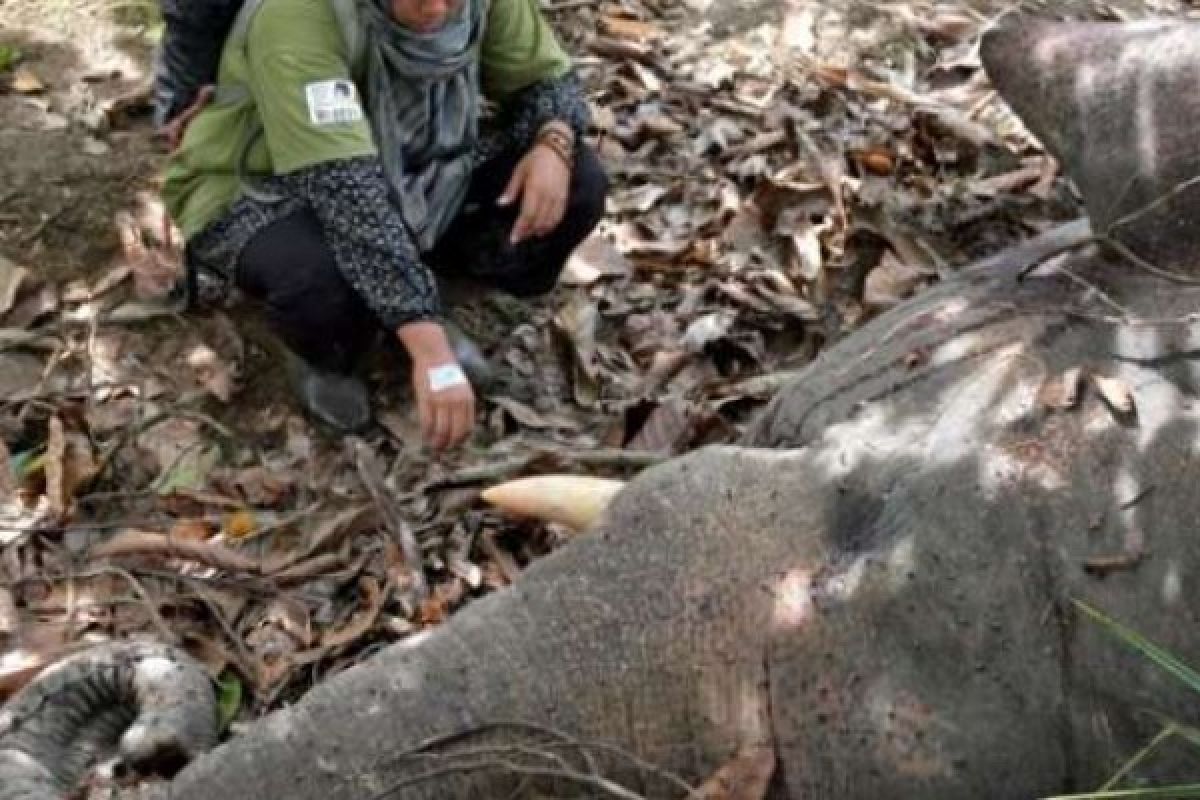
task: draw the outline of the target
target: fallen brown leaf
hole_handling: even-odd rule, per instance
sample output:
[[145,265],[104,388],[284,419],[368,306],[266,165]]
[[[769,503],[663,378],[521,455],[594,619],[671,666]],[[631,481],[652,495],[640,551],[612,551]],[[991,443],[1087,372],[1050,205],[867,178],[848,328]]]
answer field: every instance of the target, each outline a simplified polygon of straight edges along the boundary
[[1135,412],[1136,408],[1133,394],[1127,383],[1120,379],[1112,378],[1092,373],[1091,380],[1107,403],[1119,414],[1131,414]]
[[[372,629],[387,598],[386,588],[381,588],[375,578],[365,577],[359,582],[359,588],[363,595],[362,608],[352,616],[351,620],[342,628],[325,632],[321,637],[321,649],[324,653],[357,641]],[[303,655],[297,660],[301,663],[306,663],[307,658]]]
[[902,262],[889,250],[885,252],[882,262],[868,274],[862,300],[866,306],[880,309],[891,308],[912,294],[926,277],[926,271]]
[[11,455],[3,438],[0,438],[0,497],[5,498],[11,498],[17,487],[17,480],[11,468]]
[[686,408],[675,402],[667,401],[660,405],[652,411],[639,431],[630,441],[627,446],[631,450],[674,453],[679,452],[691,437],[693,430],[693,417]]
[[197,345],[187,353],[186,362],[191,369],[198,384],[223,403],[228,403],[233,395],[234,387],[234,370],[211,348],[205,345]]
[[13,308],[19,291],[30,274],[29,270],[16,264],[7,258],[0,256],[0,316],[4,315]]
[[606,14],[600,18],[600,27],[606,33],[619,38],[641,41],[655,40],[664,37],[664,32],[654,24],[624,17],[619,17]]
[[689,796],[689,800],[763,800],[776,767],[776,760],[773,747],[765,744],[744,747],[728,762],[719,769],[694,792]]
[[13,72],[10,81],[10,85],[13,91],[22,94],[40,94],[46,90],[46,85],[30,66],[19,64]]
[[1081,368],[1075,367],[1048,379],[1039,387],[1038,396],[1039,403],[1045,408],[1051,410],[1068,410],[1073,408],[1078,404],[1084,372]]
[[133,530],[125,530],[91,549],[89,556],[92,560],[129,556],[154,555],[192,561],[230,572],[256,574],[262,571],[260,563],[216,542],[201,542],[185,539],[176,539],[161,533]]
[[0,642],[17,634],[20,628],[20,619],[11,591],[5,587],[0,587]]
[[202,518],[184,518],[176,521],[171,527],[167,537],[176,540],[198,542],[203,542],[209,539],[213,534],[212,526]]
[[579,421],[558,413],[541,413],[511,398],[505,397],[496,397],[489,400],[514,418],[521,426],[534,430],[553,430],[578,431],[583,427]]
[[850,155],[863,169],[872,174],[880,176],[890,176],[896,169],[896,159],[893,153],[882,147],[873,147],[863,150],[851,151]]
[[441,624],[461,602],[466,592],[466,583],[456,576],[452,580],[435,585],[431,594],[422,604],[417,615],[419,621],[422,625],[429,626]]
[[44,655],[24,648],[18,648],[0,654],[0,701],[3,701],[19,690],[35,677],[49,664],[51,659]]
[[632,266],[626,257],[619,252],[608,239],[599,234],[593,234],[578,247],[569,258],[560,277],[560,283],[567,286],[589,286],[606,277],[628,277],[632,272]]
[[44,459],[44,466],[46,487],[45,491],[51,514],[57,519],[64,519],[69,502],[65,484],[64,463],[66,455],[66,442],[63,423],[59,416],[50,417],[48,425],[48,434]]

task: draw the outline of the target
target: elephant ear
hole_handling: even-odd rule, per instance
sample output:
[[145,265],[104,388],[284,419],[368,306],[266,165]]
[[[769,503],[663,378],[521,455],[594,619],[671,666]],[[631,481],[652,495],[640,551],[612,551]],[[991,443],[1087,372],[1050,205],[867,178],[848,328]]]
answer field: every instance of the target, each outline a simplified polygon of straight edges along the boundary
[[1189,268],[1200,265],[1200,148],[1196,141],[1200,116],[1200,24],[1166,20],[1131,23],[1063,23],[1014,15],[1003,19],[983,37],[981,53],[985,69],[1001,96],[1059,161],[1082,195],[1095,232],[1108,235],[1159,267]]

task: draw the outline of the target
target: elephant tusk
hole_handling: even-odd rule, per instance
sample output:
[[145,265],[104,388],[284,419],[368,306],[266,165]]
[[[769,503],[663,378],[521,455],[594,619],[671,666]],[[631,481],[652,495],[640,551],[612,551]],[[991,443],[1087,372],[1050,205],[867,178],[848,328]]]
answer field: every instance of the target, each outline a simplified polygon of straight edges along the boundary
[[519,479],[504,483],[485,490],[481,495],[485,501],[508,514],[562,524],[578,531],[583,531],[592,525],[607,507],[613,498],[625,485],[623,481],[571,475],[546,475]]

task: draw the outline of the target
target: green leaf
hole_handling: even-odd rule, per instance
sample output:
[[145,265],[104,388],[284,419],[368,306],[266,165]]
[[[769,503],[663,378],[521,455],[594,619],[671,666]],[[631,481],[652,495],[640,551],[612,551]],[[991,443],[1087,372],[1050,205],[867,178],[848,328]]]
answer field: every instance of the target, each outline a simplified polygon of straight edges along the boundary
[[1078,600],[1072,600],[1076,607],[1134,650],[1147,658],[1195,692],[1200,693],[1200,675],[1167,651],[1156,645],[1141,635],[1117,622],[1096,609]]
[[155,481],[153,488],[161,495],[168,495],[179,489],[198,490],[204,488],[209,474],[219,461],[220,449],[214,445],[206,448],[194,447],[185,452],[169,469],[165,469]]
[[1156,736],[1136,754],[1125,762],[1098,791],[1102,792],[1114,790],[1125,777],[1132,773],[1134,769],[1153,754],[1157,749],[1179,733],[1178,727],[1173,722],[1168,722]]
[[0,73],[11,69],[22,59],[22,52],[14,45],[0,43]]
[[243,701],[243,686],[237,675],[229,670],[225,670],[217,682],[219,718],[219,730],[222,732],[226,731],[239,712]]
[[42,468],[45,456],[45,447],[39,447],[34,449],[15,454],[10,457],[10,471],[19,481],[23,481],[35,474]]

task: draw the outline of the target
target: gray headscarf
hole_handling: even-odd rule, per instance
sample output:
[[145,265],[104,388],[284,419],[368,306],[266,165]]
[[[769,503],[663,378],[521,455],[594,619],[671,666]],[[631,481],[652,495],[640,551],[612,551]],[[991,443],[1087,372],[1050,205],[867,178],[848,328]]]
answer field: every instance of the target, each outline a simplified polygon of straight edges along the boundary
[[472,153],[478,138],[480,106],[479,85],[479,46],[483,32],[486,0],[466,0],[441,29],[428,33],[413,31],[392,20],[388,0],[356,0],[364,56],[362,82],[364,99],[387,176],[409,227],[423,251],[432,248],[462,207],[472,171]]

